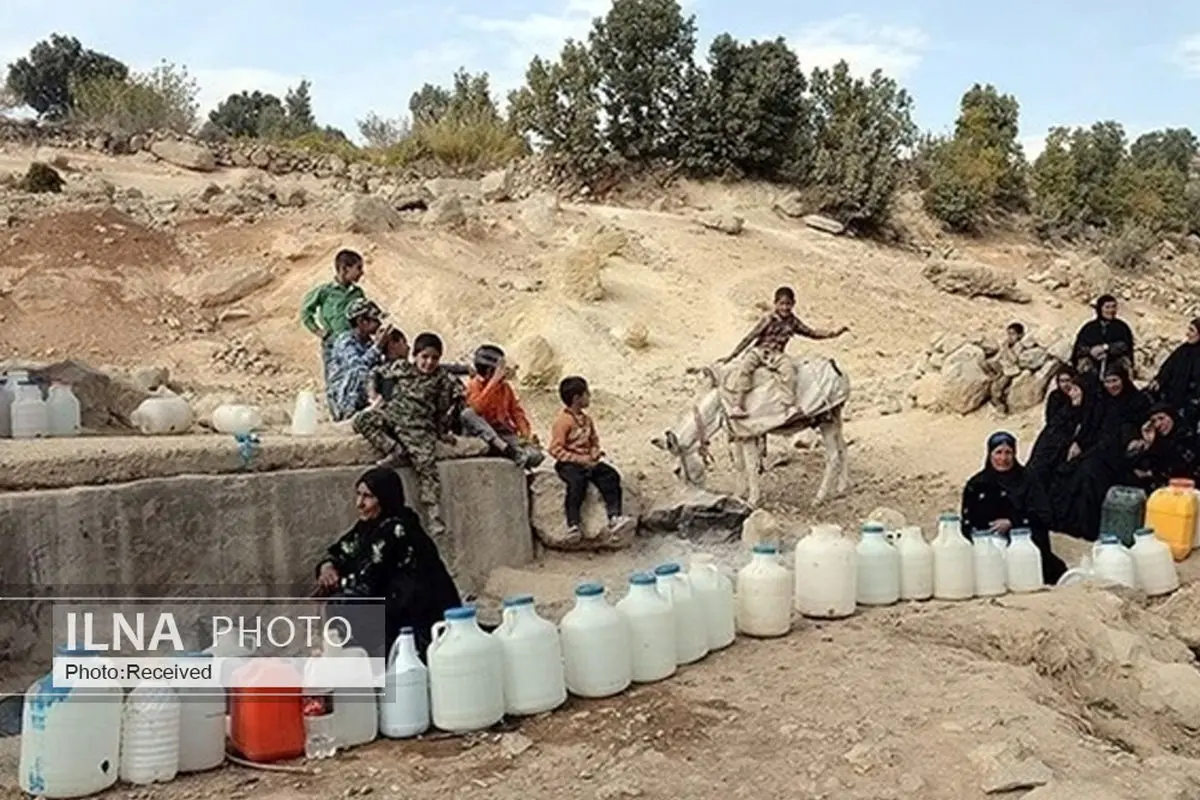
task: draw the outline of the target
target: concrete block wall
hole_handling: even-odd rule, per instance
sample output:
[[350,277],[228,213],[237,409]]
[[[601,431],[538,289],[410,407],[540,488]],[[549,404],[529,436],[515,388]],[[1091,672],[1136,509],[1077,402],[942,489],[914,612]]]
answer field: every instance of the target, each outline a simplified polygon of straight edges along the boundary
[[[331,467],[261,473],[177,476],[116,484],[36,491],[0,493],[0,542],[6,555],[0,562],[0,597],[37,595],[118,596],[306,596],[313,586],[313,568],[324,549],[354,523],[353,485],[362,467]],[[522,566],[534,560],[527,487],[522,470],[503,459],[475,458],[440,462],[448,541],[438,543],[463,592],[478,591],[496,566]],[[48,643],[49,604],[0,601],[0,659],[49,661],[50,651],[36,652]],[[415,475],[401,470],[411,505],[417,497]]]

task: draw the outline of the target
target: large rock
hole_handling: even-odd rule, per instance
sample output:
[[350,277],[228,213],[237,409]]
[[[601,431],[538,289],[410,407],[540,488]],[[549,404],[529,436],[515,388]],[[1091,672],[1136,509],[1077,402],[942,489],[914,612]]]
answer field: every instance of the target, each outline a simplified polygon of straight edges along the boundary
[[[589,485],[582,512],[582,538],[574,541],[567,538],[564,507],[565,485],[552,468],[543,468],[533,472],[530,481],[530,515],[533,529],[539,541],[548,548],[562,550],[608,551],[626,549],[632,544],[636,534],[636,528],[632,527],[620,536],[610,535],[605,507],[597,489]],[[641,511],[641,504],[635,488],[627,478],[622,479],[624,515],[637,519]]]
[[488,202],[502,202],[512,199],[513,187],[513,177],[512,170],[506,167],[489,173],[480,180],[480,189],[484,200]]
[[772,544],[782,548],[783,542],[783,532],[775,516],[765,509],[756,509],[743,521],[740,535],[741,541],[746,547],[751,548],[760,543]]
[[1015,378],[1009,388],[1007,395],[1007,402],[1010,410],[1016,412],[1022,411],[1040,406],[1044,400],[1050,383],[1059,366],[1059,362],[1047,361],[1037,372],[1024,371]]
[[1029,294],[1017,288],[1015,280],[1002,274],[988,265],[969,261],[953,261],[933,260],[923,270],[923,276],[941,291],[970,298],[986,297],[1020,303],[1028,303],[1032,300]]
[[927,410],[936,410],[941,395],[943,382],[940,372],[929,372],[917,379],[909,391],[909,396],[915,407]]
[[730,235],[737,235],[743,232],[745,219],[737,215],[729,213],[710,213],[699,216],[698,221],[704,228],[718,231]]
[[518,341],[511,349],[511,356],[513,363],[519,366],[519,382],[524,387],[547,389],[555,388],[562,375],[562,366],[553,348],[545,338],[539,335],[533,335]]
[[466,214],[461,197],[453,192],[435,198],[422,220],[425,225],[440,227],[453,227],[463,224],[466,220]]
[[274,279],[269,269],[260,265],[241,265],[195,274],[175,286],[172,291],[178,296],[203,308],[219,307],[237,302],[269,284]]
[[154,142],[150,147],[150,152],[160,159],[176,166],[200,172],[212,172],[216,170],[217,166],[215,157],[211,150],[200,144],[165,139]]
[[808,214],[801,219],[805,225],[810,228],[815,230],[833,235],[840,235],[845,232],[846,226],[839,221],[822,215],[814,214]]
[[402,224],[402,219],[387,201],[377,196],[369,195],[354,194],[343,197],[334,208],[334,215],[338,229],[347,233],[366,234],[388,232],[398,229]]
[[521,203],[519,214],[520,221],[531,234],[538,237],[550,236],[556,230],[560,210],[560,206],[557,196],[548,192],[543,192],[532,196]]
[[735,542],[739,539],[745,523],[753,511],[744,501],[733,496],[715,493],[693,487],[679,486],[675,491],[656,498],[652,507],[641,514],[640,528],[647,533],[665,533],[700,542],[725,543]]
[[[948,356],[941,372],[941,383],[937,406],[941,410],[966,415],[976,410],[986,402],[991,378],[985,370],[981,349],[968,345]],[[964,352],[970,350],[978,351],[978,357],[967,357],[975,354]]]

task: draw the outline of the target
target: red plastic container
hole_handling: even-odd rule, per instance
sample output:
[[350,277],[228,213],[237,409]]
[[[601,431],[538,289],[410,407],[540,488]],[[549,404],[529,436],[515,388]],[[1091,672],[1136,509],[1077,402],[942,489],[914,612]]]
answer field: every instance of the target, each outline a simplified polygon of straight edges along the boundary
[[289,664],[269,659],[255,659],[234,672],[235,688],[231,688],[230,739],[235,750],[247,760],[258,763],[266,763],[302,757],[305,752],[305,731],[299,675]]

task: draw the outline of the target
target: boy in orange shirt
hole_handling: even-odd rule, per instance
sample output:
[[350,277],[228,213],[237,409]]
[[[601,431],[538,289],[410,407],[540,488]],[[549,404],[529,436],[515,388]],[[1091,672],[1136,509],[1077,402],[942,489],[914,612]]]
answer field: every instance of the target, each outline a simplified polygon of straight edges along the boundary
[[566,485],[565,511],[569,540],[577,541],[581,536],[582,508],[588,484],[596,485],[604,502],[609,520],[609,532],[616,537],[625,532],[636,522],[623,514],[621,478],[616,470],[602,460],[604,456],[593,421],[585,411],[590,404],[590,391],[585,378],[571,375],[560,382],[559,393],[564,407],[558,414],[552,426],[549,453],[556,461],[555,470]]
[[476,350],[474,357],[474,373],[466,384],[466,399],[469,406],[495,433],[504,446],[504,453],[525,468],[533,469],[543,461],[544,457],[525,411],[516,393],[508,379],[504,351],[493,345],[483,345]]

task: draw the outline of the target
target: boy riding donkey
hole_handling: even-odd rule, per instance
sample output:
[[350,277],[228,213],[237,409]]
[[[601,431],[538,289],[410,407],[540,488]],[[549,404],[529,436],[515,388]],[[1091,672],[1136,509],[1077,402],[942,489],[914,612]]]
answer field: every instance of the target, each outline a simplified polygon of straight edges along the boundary
[[758,323],[736,347],[730,355],[718,362],[723,365],[741,357],[734,375],[735,400],[728,416],[737,419],[746,419],[745,399],[753,387],[753,376],[758,367],[764,367],[776,375],[787,417],[791,418],[798,413],[796,397],[796,366],[786,352],[787,343],[795,335],[817,340],[837,338],[850,330],[846,325],[835,331],[823,331],[811,328],[801,321],[794,313],[796,300],[793,288],[785,286],[774,291],[774,311]]

